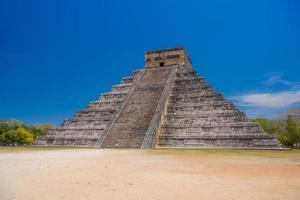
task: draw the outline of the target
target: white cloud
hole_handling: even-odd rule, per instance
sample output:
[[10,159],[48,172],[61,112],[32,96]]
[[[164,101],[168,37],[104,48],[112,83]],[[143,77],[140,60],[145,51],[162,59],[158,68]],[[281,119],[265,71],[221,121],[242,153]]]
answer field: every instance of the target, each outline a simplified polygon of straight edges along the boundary
[[246,112],[248,116],[253,117],[275,117],[279,114],[288,109],[294,107],[300,107],[300,82],[294,82],[283,79],[280,73],[271,73],[266,75],[267,79],[259,84],[264,87],[260,87],[253,91],[234,96],[229,97],[242,111]]
[[296,91],[289,91],[273,93],[255,93],[238,96],[232,98],[233,100],[237,102],[238,105],[243,106],[248,106],[246,107],[252,106],[256,107],[257,106],[261,107],[278,108],[285,108],[290,106],[296,103],[300,102],[300,90]]

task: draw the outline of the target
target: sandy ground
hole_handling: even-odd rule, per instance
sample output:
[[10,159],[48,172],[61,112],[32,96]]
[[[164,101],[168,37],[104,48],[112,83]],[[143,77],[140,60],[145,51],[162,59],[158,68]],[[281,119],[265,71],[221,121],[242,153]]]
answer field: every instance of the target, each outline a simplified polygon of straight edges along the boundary
[[14,153],[0,153],[0,200],[14,199],[31,200],[45,200],[68,199],[72,200],[83,199],[122,199],[145,200],[206,199],[212,200],[217,199],[249,199],[253,200],[274,199],[300,199],[300,153],[296,156],[289,157],[279,156],[265,156],[213,153],[206,152],[194,153],[132,150],[112,150],[75,149],[71,150],[41,151]]

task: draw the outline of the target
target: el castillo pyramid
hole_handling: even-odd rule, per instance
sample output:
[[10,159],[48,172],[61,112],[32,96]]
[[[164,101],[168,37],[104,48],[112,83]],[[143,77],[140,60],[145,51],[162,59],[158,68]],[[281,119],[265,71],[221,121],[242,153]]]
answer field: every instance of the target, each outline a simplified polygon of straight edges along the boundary
[[193,70],[191,61],[184,48],[171,48],[145,52],[144,63],[144,69],[134,71],[131,76],[123,78],[120,84],[113,86],[110,92],[101,94],[98,100],[89,103],[85,109],[79,111],[71,118],[63,122],[60,127],[49,130],[45,136],[38,137],[34,144],[38,145],[89,146],[104,148],[143,148],[166,147],[211,147],[263,149],[274,148],[280,148],[278,141],[271,135],[264,133],[260,126],[248,120],[243,112],[239,111],[232,103],[224,98],[222,94],[215,91],[211,86],[206,84],[204,78],[200,76]]

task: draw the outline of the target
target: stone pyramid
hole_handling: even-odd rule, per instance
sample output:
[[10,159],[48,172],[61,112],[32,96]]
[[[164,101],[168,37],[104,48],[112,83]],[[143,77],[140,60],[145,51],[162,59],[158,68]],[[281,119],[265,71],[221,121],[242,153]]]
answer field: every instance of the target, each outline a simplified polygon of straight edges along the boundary
[[211,147],[264,149],[269,148],[280,148],[278,141],[271,135],[264,133],[260,126],[248,120],[244,113],[240,112],[233,104],[224,98],[222,94],[215,91],[211,86],[206,84],[204,78],[198,75],[192,67],[191,61],[183,48],[172,48],[145,52],[145,64],[144,69],[132,72],[132,76],[123,78],[119,85],[114,85],[110,92],[101,94],[98,100],[90,103],[85,109],[79,111],[71,118],[64,121],[60,127],[49,130],[45,136],[38,137],[34,144],[39,145],[88,146],[108,148],[106,147],[141,148],[166,147]]

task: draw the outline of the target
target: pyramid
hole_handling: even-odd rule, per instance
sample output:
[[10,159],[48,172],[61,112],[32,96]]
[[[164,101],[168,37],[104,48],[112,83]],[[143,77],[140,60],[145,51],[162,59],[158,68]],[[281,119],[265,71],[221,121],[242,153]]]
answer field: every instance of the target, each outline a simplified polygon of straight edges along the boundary
[[280,148],[278,141],[271,135],[265,133],[259,125],[248,120],[244,113],[239,111],[230,101],[226,100],[222,94],[215,91],[210,85],[206,84],[204,78],[198,75],[192,67],[192,63],[184,48],[171,48],[145,52],[144,69],[133,71],[131,76],[123,78],[119,84],[113,86],[110,92],[101,94],[98,100],[89,103],[85,109],[79,111],[71,118],[64,121],[60,127],[49,130],[45,136],[38,137],[35,142],[36,145],[87,146],[105,148],[144,148],[167,147],[195,147],[269,149]]

